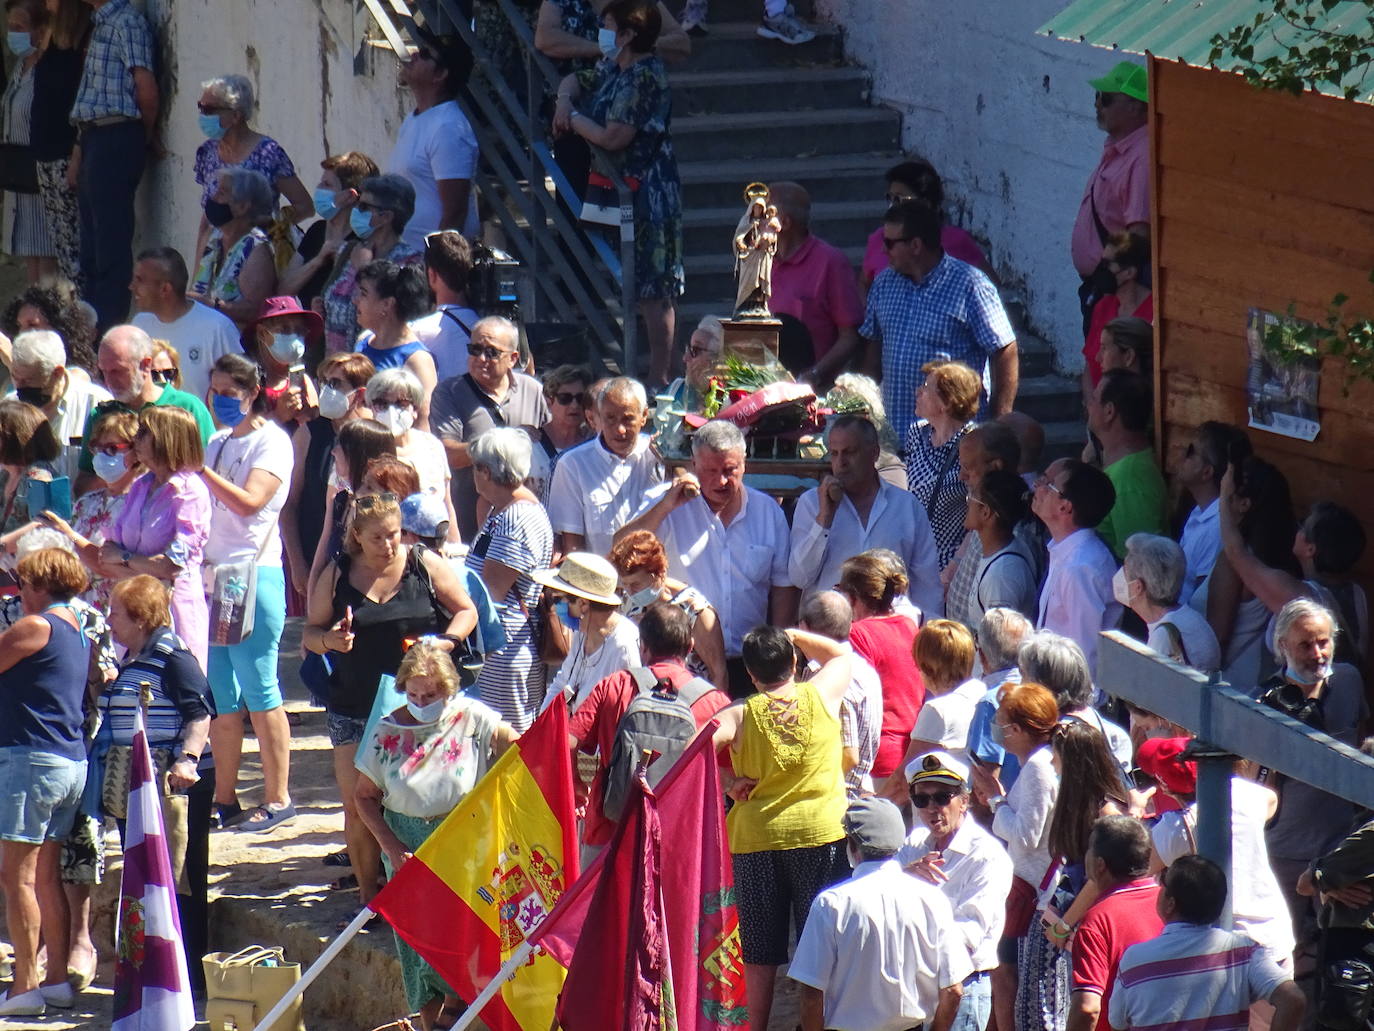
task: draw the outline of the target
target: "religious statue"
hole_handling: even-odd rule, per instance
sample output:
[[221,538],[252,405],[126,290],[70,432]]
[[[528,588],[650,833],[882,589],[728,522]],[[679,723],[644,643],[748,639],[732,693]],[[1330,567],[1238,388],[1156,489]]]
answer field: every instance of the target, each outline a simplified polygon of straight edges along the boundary
[[770,319],[771,271],[781,229],[776,207],[767,204],[768,189],[763,183],[751,183],[744,191],[748,206],[737,227],[734,239],[734,248],[738,282],[734,318]]

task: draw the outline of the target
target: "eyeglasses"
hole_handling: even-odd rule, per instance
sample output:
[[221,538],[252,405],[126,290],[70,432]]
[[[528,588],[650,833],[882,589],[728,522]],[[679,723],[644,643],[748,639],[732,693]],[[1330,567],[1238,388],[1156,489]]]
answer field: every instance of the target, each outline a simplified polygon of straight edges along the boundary
[[355,206],[358,211],[365,213],[370,213],[376,211],[382,211],[387,210],[373,202],[368,202],[360,199]]
[[515,354],[516,352],[497,348],[490,345],[482,345],[469,343],[467,349],[470,356],[483,358],[487,361],[496,361],[505,356]]
[[929,794],[921,792],[911,792],[912,805],[917,809],[924,809],[930,806],[933,802],[936,806],[943,807],[947,805],[956,797],[954,792],[947,791],[939,791]]
[[909,243],[914,237],[903,237],[893,238],[883,237],[883,243],[885,250],[890,252],[897,245],[903,243]]
[[150,371],[150,376],[154,383],[165,386],[174,383],[179,371],[176,367],[169,369],[155,369]]
[[1065,494],[1047,475],[1041,474],[1035,481],[1035,489],[1046,488],[1063,498]]
[[889,192],[885,196],[885,200],[890,207],[915,198],[912,197],[899,195]]
[[1115,93],[1099,91],[1095,93],[1095,103],[1099,106],[1104,108],[1112,105],[1120,94]]
[[131,450],[132,445],[124,443],[112,443],[101,445],[92,445],[91,450],[95,453],[99,453],[109,456],[113,456],[126,453]]
[[689,343],[686,352],[687,358],[697,358],[716,355],[718,353],[714,348],[691,344]]
[[580,392],[558,392],[552,396],[552,400],[560,406],[567,406],[575,404],[581,405],[585,396],[585,391]]
[[380,508],[399,506],[399,498],[395,493],[389,492],[384,493],[363,495],[356,497],[355,502],[356,511],[361,514],[368,513]]
[[387,400],[378,400],[370,404],[374,411],[382,411],[392,408],[406,409],[415,407],[413,403],[409,398],[396,398]]
[[233,109],[227,106],[215,105],[206,105],[198,102],[197,106],[199,113],[206,115],[213,115],[226,113],[230,113]]
[[337,377],[332,377],[323,381],[324,386],[346,393],[351,392],[354,388],[347,380]]

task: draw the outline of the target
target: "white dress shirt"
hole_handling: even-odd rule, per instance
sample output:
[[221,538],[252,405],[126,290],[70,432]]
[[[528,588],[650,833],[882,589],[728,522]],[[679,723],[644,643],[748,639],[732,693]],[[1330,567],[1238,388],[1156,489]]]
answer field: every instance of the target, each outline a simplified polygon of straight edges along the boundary
[[[998,965],[997,946],[1003,930],[1007,897],[1010,893],[1013,875],[1012,861],[1002,843],[966,812],[959,827],[941,853],[944,862],[940,868],[948,879],[938,886],[950,902],[956,927],[969,954],[974,972],[990,970]],[[896,858],[905,867],[915,863],[933,850],[930,831],[918,823]]]
[[[661,523],[657,534],[667,553],[670,577],[682,580],[703,593],[719,615],[728,657],[740,655],[743,635],[767,621],[770,591],[773,586],[792,586],[788,574],[789,535],[786,519],[779,505],[767,495],[746,486],[740,510],[727,527],[699,495],[672,511]],[[671,486],[665,482],[649,492],[644,511],[656,504]],[[577,449],[564,455],[555,469],[555,487],[564,464]]]
[[1038,626],[1069,638],[1080,645],[1088,661],[1090,673],[1096,678],[1096,659],[1100,631],[1117,627],[1123,607],[1114,600],[1112,580],[1118,565],[1110,550],[1094,530],[1084,528],[1049,544],[1049,567],[1040,598]]
[[1187,604],[1193,593],[1211,572],[1221,548],[1219,528],[1219,497],[1205,507],[1195,506],[1187,519],[1180,541],[1186,560],[1186,573],[1178,604]]
[[793,519],[789,568],[792,583],[806,593],[833,588],[838,581],[843,561],[873,548],[888,548],[902,557],[910,580],[909,598],[929,619],[938,617],[944,613],[944,591],[940,582],[938,553],[928,517],[917,497],[882,480],[865,525],[849,497],[842,497],[829,530],[818,524],[819,488],[812,488],[798,498]]
[[609,450],[599,435],[561,454],[554,470],[547,507],[554,532],[580,534],[584,539],[582,550],[604,556],[610,551],[615,533],[641,511],[647,493],[664,479],[662,465],[652,449],[650,436],[641,434],[629,456],[622,458]]
[[813,902],[788,972],[789,978],[824,992],[824,1027],[873,1031],[905,1031],[934,1017],[940,990],[962,982],[973,970],[962,937],[953,929],[951,904],[936,886],[907,874],[895,860],[860,863],[850,879],[819,893]]

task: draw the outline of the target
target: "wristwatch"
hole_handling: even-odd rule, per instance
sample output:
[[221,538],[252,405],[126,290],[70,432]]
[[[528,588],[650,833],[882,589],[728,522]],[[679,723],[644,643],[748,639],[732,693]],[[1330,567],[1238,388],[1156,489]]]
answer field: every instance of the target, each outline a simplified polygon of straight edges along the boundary
[[1004,804],[1007,800],[1005,795],[997,795],[987,799],[988,806],[991,812],[996,813],[1000,806]]
[[200,761],[201,757],[193,753],[187,751],[182,753],[181,760],[186,761],[190,761],[193,765],[197,765]]
[[121,551],[121,562],[127,566],[133,556],[131,551],[125,549]]

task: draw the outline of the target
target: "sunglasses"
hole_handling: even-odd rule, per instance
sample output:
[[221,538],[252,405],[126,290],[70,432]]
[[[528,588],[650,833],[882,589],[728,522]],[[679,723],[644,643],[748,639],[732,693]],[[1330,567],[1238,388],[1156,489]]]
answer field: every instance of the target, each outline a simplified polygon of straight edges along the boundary
[[462,235],[457,230],[451,229],[443,229],[428,233],[424,237],[424,242],[427,250],[435,240],[450,234],[461,239]]
[[383,411],[391,408],[406,409],[414,408],[413,402],[408,398],[395,398],[397,399],[383,400],[380,399],[371,404],[374,411]]
[[358,513],[368,513],[379,508],[399,506],[399,497],[393,492],[384,492],[379,494],[361,495],[355,499],[355,508]]
[[155,369],[150,371],[150,376],[154,383],[165,386],[174,383],[179,370],[175,368],[169,369]]
[[323,385],[345,393],[349,393],[355,389],[347,380],[337,377],[332,377],[323,381]]
[[938,791],[929,794],[922,792],[911,792],[911,798],[913,806],[918,809],[926,809],[933,803],[937,806],[942,807],[946,806],[956,797],[955,793],[948,791]]
[[883,237],[883,243],[885,250],[890,252],[897,245],[903,243],[909,243],[914,237],[905,237],[891,238]]
[[99,453],[109,456],[113,456],[127,453],[132,449],[132,444],[120,443],[100,445],[93,445],[91,450],[95,453]]
[[470,356],[475,357],[480,357],[488,361],[498,361],[502,356],[512,355],[516,352],[496,348],[490,345],[481,345],[469,343],[467,349]]
[[575,404],[581,404],[585,396],[585,391],[581,392],[559,392],[552,395],[552,400],[560,406],[569,406]]
[[885,194],[885,200],[890,207],[914,198],[911,197],[898,195],[888,192],[890,193]]
[[1095,101],[1099,106],[1104,108],[1111,106],[1119,95],[1115,93],[1106,93],[1099,91],[1095,93]]
[[206,115],[216,115],[231,112],[231,108],[225,106],[213,105],[206,105],[198,102],[197,106],[199,113]]

